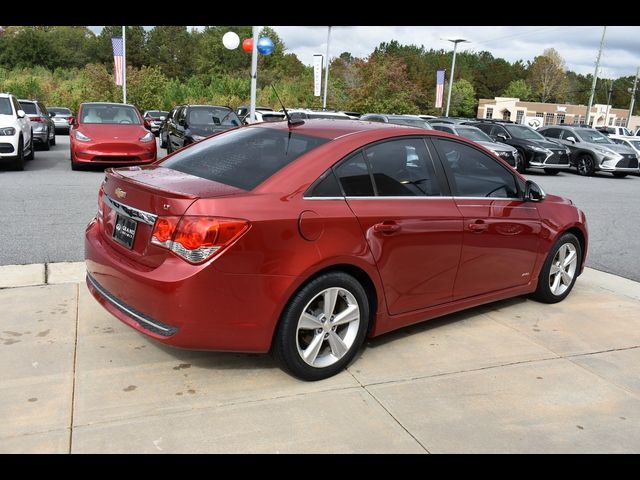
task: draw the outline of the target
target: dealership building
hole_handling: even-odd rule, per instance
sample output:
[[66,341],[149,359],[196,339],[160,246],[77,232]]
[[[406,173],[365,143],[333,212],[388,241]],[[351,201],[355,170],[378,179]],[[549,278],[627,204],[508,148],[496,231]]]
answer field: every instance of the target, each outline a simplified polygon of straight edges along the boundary
[[[562,124],[577,125],[585,123],[587,106],[583,105],[560,104],[522,101],[518,98],[504,97],[496,97],[492,99],[479,99],[477,118],[509,120],[517,123],[528,124],[535,128],[545,125],[558,125]],[[609,105],[597,104],[591,107],[590,126],[626,126],[629,119],[629,109],[614,108]],[[628,126],[632,131],[640,127],[640,116],[631,116]]]

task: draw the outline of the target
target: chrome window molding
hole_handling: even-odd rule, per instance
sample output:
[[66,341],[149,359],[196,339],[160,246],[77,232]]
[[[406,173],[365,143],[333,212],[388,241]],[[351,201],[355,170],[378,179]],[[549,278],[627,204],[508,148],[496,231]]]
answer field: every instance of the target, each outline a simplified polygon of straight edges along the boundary
[[104,193],[103,198],[103,202],[109,206],[110,208],[118,213],[133,219],[147,224],[153,226],[157,218],[157,216],[148,212],[132,207],[126,205],[116,201]]

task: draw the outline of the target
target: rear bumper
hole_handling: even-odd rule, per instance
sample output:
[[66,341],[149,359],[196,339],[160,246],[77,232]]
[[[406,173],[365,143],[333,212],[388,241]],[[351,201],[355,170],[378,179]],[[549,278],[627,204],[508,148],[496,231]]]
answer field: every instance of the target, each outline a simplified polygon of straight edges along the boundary
[[103,234],[99,223],[94,219],[85,231],[85,256],[88,288],[101,305],[115,317],[140,332],[162,343],[182,348],[225,351],[264,352],[269,350],[283,300],[298,277],[286,276],[230,274],[215,270],[215,262],[196,266],[187,263],[172,254],[168,255],[158,267],[152,268],[136,264],[119,252]]

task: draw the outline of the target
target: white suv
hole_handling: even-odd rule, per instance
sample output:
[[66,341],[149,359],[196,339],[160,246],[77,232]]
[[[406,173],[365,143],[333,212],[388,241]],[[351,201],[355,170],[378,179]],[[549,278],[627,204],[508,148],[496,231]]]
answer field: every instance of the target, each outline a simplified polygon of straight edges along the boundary
[[16,170],[24,170],[24,160],[30,160],[34,158],[34,151],[32,139],[32,129],[30,120],[20,106],[15,96],[5,93],[0,93],[0,164],[9,164]]

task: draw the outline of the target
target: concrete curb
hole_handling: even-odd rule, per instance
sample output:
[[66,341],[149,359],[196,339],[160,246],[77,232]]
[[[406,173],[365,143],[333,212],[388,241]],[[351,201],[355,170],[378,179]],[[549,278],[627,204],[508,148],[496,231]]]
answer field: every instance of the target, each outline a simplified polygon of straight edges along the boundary
[[0,289],[50,284],[77,283],[84,281],[86,271],[85,262],[62,262],[57,263],[18,265],[10,265],[0,266]]

